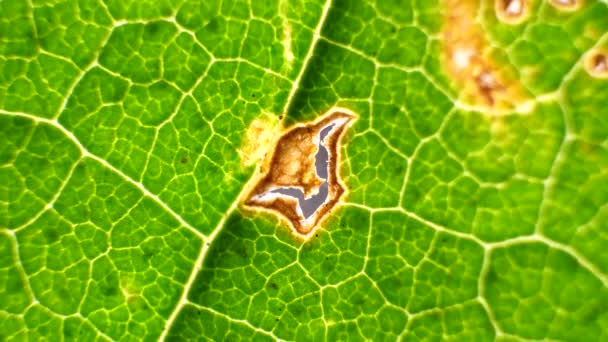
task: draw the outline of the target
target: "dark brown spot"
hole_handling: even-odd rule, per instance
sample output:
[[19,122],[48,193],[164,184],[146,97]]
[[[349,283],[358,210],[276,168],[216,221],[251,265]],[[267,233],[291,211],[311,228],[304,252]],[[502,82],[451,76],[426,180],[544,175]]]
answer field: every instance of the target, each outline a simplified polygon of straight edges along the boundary
[[585,67],[587,71],[591,76],[599,78],[608,78],[608,53],[602,50],[595,50],[588,53],[585,63]]
[[595,72],[604,72],[608,71],[608,62],[606,56],[602,54],[598,54],[593,57],[593,67]]
[[527,0],[495,0],[495,10],[497,18],[502,21],[511,24],[518,24],[527,18],[528,14],[528,9]]

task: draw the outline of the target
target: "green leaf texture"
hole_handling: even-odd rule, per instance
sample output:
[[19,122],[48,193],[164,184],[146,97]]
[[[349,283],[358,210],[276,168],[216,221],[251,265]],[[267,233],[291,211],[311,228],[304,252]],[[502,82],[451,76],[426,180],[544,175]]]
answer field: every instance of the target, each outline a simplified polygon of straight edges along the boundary
[[[325,0],[1,0],[0,5],[0,341],[214,340],[417,341],[608,341],[608,80],[590,76],[584,66],[584,54],[593,49],[608,49],[608,7],[605,1],[587,0],[579,10],[559,12],[546,1],[529,1],[530,17],[518,25],[503,24],[496,17],[493,1],[480,1],[475,17],[501,65],[514,70],[515,80],[529,94],[533,108],[525,113],[515,109],[492,120],[482,107],[465,105],[442,60],[442,32],[449,9],[446,0]],[[285,223],[273,215],[249,212],[239,204],[257,165],[244,166],[240,152],[248,128],[254,120],[278,121],[285,127],[318,117],[334,106],[349,108],[360,116],[344,137],[339,169],[349,194],[311,239],[296,239]]]

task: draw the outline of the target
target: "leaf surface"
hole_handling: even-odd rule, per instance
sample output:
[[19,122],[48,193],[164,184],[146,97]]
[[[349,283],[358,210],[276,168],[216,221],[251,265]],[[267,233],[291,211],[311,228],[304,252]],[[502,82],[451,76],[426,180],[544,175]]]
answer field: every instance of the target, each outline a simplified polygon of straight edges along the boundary
[[[608,339],[608,118],[608,93],[600,59],[587,57],[608,51],[607,2],[588,0],[574,10],[553,5],[554,1],[526,1],[522,20],[506,20],[491,1],[225,1],[5,0],[0,2],[0,311],[0,339],[5,340],[360,340],[520,340],[599,341]],[[339,172],[349,193],[309,239],[301,240],[276,216],[249,210],[241,205],[275,136],[290,126],[315,119],[336,106],[356,112],[359,118],[342,139]]]

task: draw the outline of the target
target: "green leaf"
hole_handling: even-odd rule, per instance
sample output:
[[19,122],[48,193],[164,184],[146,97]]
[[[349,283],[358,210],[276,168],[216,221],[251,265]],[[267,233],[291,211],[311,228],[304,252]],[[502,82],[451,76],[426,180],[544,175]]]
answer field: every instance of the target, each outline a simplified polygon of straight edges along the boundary
[[[483,341],[502,340],[602,341],[608,339],[608,92],[608,6],[604,0],[575,0],[573,8],[555,1],[521,0],[523,10],[508,17],[508,2],[439,0],[385,1],[327,0],[226,1],[0,0],[0,340],[329,340]],[[310,238],[301,239],[279,215],[253,211],[241,204],[264,169],[263,154],[271,151],[273,139],[293,125],[313,120],[335,107],[347,108],[359,116],[341,140],[339,170],[347,194]]]

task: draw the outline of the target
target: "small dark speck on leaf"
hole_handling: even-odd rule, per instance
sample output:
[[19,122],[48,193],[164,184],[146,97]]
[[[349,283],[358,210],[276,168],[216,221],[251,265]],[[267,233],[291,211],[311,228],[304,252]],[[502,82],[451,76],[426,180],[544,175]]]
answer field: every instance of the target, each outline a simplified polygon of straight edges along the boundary
[[57,230],[53,229],[48,229],[46,230],[45,230],[44,234],[47,240],[47,243],[53,243],[59,239],[59,235],[60,235]]
[[275,283],[273,282],[269,284],[270,287],[274,289],[278,289],[278,285]]
[[218,32],[218,31],[220,28],[220,21],[218,17],[213,17],[204,27],[205,29],[212,32]]
[[489,271],[487,275],[485,280],[486,282],[486,284],[494,283],[498,281],[498,275],[493,271]]
[[160,24],[156,23],[152,23],[150,24],[145,26],[145,30],[147,34],[151,35],[155,35],[159,30],[160,26]]
[[236,250],[236,253],[243,258],[247,258],[249,256],[247,250],[244,248],[240,248]]
[[143,254],[144,258],[148,259],[152,258],[156,253],[157,255],[157,252],[147,252]]
[[184,157],[181,158],[180,161],[183,165],[184,164],[188,163],[189,159],[189,158],[184,156]]

